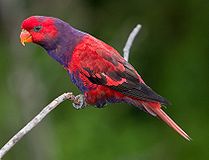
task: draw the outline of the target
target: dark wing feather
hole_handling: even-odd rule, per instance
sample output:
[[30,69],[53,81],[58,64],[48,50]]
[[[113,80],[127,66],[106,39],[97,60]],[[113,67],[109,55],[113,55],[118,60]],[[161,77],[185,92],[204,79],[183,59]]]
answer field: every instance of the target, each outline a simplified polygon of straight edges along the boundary
[[85,60],[81,65],[83,72],[84,70],[84,74],[89,80],[89,81],[95,84],[102,85],[109,87],[114,90],[122,93],[125,95],[129,96],[143,100],[159,102],[164,105],[171,104],[166,99],[159,95],[155,92],[148,86],[146,85],[133,67],[132,65],[131,65],[126,61],[124,59],[116,50],[104,43],[100,41],[96,40],[96,42],[101,44],[95,45],[100,47],[97,48],[93,47],[91,47],[93,43],[85,45],[89,45],[88,48],[89,53],[87,58],[85,58]]
[[[131,76],[135,74],[126,71],[124,72],[115,72],[115,71],[107,73],[101,73],[100,76],[96,76],[91,73],[94,73],[89,70],[90,69],[85,69],[89,74],[89,75],[88,79],[93,83],[95,84],[107,86],[111,88],[112,89],[122,93],[125,95],[129,96],[143,100],[159,102],[162,104],[167,105],[171,103],[163,97],[159,95],[155,92],[148,86],[145,84],[141,82],[134,76]],[[123,78],[127,79],[125,80],[127,81],[117,85],[111,85],[109,84],[107,85],[107,77],[110,78],[115,81],[119,81]]]
[[160,102],[161,104],[168,105],[171,103],[163,97],[159,95],[155,92],[148,86],[146,84],[140,83],[136,86],[137,85],[131,85],[128,83],[124,83],[120,85],[119,85],[115,87],[116,86],[113,86],[109,87],[120,92],[128,96],[130,96],[141,99],[141,100],[145,100],[152,101]]

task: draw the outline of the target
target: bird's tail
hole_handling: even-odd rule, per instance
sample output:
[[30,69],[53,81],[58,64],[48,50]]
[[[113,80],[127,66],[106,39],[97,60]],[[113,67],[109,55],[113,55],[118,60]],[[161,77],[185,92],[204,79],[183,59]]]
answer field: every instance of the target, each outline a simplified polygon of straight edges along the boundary
[[144,107],[147,111],[148,112],[153,115],[155,115],[161,119],[177,132],[183,137],[187,140],[190,141],[191,139],[187,134],[187,133],[180,128],[166,113],[162,110],[160,104],[158,103],[144,103],[143,105]]

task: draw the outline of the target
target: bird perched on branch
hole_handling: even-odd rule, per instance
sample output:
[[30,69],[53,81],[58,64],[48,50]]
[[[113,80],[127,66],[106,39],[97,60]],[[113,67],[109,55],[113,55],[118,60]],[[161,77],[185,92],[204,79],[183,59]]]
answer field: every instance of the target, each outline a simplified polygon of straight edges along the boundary
[[[148,86],[145,83],[132,65],[127,62],[114,48],[87,33],[78,30],[74,28],[67,23],[57,18],[41,16],[31,16],[23,21],[21,27],[22,31],[20,35],[20,38],[23,45],[27,42],[33,42],[43,47],[49,55],[61,64],[68,72],[72,81],[81,91],[84,95],[85,102],[90,105],[94,105],[98,107],[102,107],[108,103],[115,103],[124,102],[135,106],[151,114],[160,118],[187,140],[191,139],[162,109],[161,105],[168,105],[169,103],[166,99],[156,93]],[[74,106],[78,108],[80,107]]]

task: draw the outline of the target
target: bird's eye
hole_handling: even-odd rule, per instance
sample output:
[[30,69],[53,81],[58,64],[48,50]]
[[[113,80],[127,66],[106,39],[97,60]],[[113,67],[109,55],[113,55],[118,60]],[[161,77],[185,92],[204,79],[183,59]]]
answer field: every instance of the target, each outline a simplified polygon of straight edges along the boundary
[[35,26],[34,29],[35,32],[37,32],[41,30],[42,28],[42,26]]

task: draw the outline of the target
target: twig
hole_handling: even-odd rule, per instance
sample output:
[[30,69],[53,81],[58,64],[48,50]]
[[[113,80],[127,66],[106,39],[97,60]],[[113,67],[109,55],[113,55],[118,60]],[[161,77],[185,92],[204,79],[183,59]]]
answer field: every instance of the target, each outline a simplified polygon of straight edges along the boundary
[[[75,97],[72,92],[68,92],[61,95],[55,99],[49,104],[37,115],[23,128],[8,141],[0,150],[0,159],[2,159],[5,154],[20,140],[22,139],[24,135],[25,135],[30,131],[44,119],[47,115],[61,103],[68,99],[69,100],[73,101],[76,105],[78,102],[75,98]],[[125,46],[123,50],[124,54],[124,58],[128,61],[128,60],[130,49],[135,38],[141,27],[142,26],[138,24],[133,30],[130,34],[127,41]]]
[[73,94],[68,92],[61,95],[55,99],[49,104],[36,116],[23,128],[14,136],[1,148],[0,153],[0,159],[23,137],[25,135],[38,124],[42,121],[42,119],[46,117],[49,113],[61,103],[66,100],[68,99],[74,101],[75,97]]
[[123,50],[124,54],[124,58],[127,62],[129,58],[130,49],[134,40],[136,36],[140,30],[142,26],[140,24],[136,24],[138,25],[133,29],[128,38],[124,48]]

